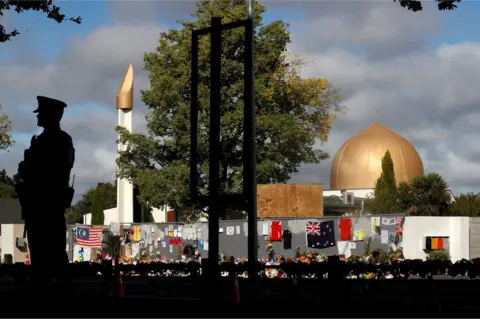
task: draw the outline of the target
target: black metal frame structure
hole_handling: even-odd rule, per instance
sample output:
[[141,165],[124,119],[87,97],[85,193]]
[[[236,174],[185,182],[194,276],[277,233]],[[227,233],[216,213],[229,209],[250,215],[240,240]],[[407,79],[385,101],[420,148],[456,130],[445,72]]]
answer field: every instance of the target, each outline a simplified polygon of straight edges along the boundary
[[[256,112],[254,100],[254,26],[253,19],[250,15],[248,19],[223,25],[220,17],[211,17],[211,27],[192,31],[192,41],[191,90],[191,108],[190,185],[190,197],[193,202],[208,203],[209,211],[209,247],[208,260],[205,265],[209,268],[205,274],[212,280],[218,280],[220,275],[220,269],[218,261],[219,251],[219,217],[224,214],[227,206],[248,211],[248,257],[250,269],[254,269],[258,256],[257,212],[256,153]],[[220,161],[222,148],[220,142],[221,96],[221,62],[222,46],[221,37],[222,31],[240,27],[245,27],[244,96],[244,165],[243,174],[244,178],[242,194],[221,194],[220,175]],[[211,33],[210,108],[209,161],[209,196],[199,196],[198,187],[197,151],[198,147],[198,52],[199,37]],[[255,279],[255,271],[250,271],[248,276]]]

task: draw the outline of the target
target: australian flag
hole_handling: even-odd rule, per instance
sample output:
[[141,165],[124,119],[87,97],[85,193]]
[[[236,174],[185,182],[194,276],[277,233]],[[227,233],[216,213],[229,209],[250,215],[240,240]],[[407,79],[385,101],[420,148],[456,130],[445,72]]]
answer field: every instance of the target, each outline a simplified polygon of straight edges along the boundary
[[316,222],[306,221],[306,232],[307,246],[313,248],[322,249],[331,247],[336,245],[335,236],[334,221]]

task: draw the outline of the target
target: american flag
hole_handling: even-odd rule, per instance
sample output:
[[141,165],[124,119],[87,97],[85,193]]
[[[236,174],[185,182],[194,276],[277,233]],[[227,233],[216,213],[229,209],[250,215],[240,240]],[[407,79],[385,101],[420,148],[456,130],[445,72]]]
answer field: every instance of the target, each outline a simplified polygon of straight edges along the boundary
[[307,221],[306,224],[306,234],[309,235],[320,235],[320,230],[321,230],[320,226],[320,222],[313,222]]
[[102,240],[101,240],[103,228],[101,227],[87,227],[77,226],[76,234],[76,238],[77,244],[81,246],[92,247],[102,247]]

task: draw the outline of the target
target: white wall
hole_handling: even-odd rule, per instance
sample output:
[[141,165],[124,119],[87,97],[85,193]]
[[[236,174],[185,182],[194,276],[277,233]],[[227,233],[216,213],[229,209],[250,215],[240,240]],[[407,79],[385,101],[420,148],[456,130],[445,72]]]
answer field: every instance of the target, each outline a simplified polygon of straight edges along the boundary
[[[353,189],[351,190],[347,190],[345,191],[354,193],[354,197],[363,198],[367,198],[371,196],[373,196],[374,189]],[[336,196],[340,197],[344,195],[342,195],[342,190],[324,190],[323,192],[323,196],[325,197],[332,196]]]
[[469,259],[469,232],[470,224],[469,217],[406,217],[403,229],[403,252],[406,259],[421,259],[425,260],[427,255],[423,249],[422,245],[424,236],[449,236],[449,250],[452,262],[455,262],[464,258]]
[[[118,222],[119,218],[118,220],[117,208],[115,207],[113,208],[112,208],[104,210],[104,225],[110,225],[110,223],[114,222]],[[91,213],[89,213],[84,215],[83,222],[84,225],[90,225],[91,223]]]
[[[117,212],[117,208],[115,207],[105,210],[104,211],[104,225],[110,225],[110,223],[115,222],[119,222],[119,218]],[[155,222],[158,223],[162,223],[166,222],[168,209],[169,208],[165,207],[160,209],[156,209],[156,208],[152,210],[152,214]],[[91,223],[91,213],[87,214],[85,214],[83,220],[83,224],[88,225],[92,224]]]
[[15,241],[14,234],[14,225],[12,224],[2,224],[1,227],[1,252],[2,256],[1,257],[1,261],[3,262],[5,254],[10,254],[14,256]]
[[167,215],[168,207],[164,206],[160,209],[154,208],[152,211],[152,215],[156,223],[163,223],[167,221]]

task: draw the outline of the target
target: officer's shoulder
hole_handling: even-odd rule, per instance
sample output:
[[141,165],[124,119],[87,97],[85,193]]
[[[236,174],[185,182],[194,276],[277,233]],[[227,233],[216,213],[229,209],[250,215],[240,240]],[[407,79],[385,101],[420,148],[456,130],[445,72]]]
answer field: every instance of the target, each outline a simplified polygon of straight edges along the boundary
[[64,143],[73,144],[72,139],[70,135],[64,131],[62,130],[54,130],[50,131],[45,131],[38,137],[43,140],[47,140],[52,142],[59,143],[66,142]]
[[58,133],[60,137],[70,141],[72,141],[72,137],[66,132],[62,130],[59,130]]

